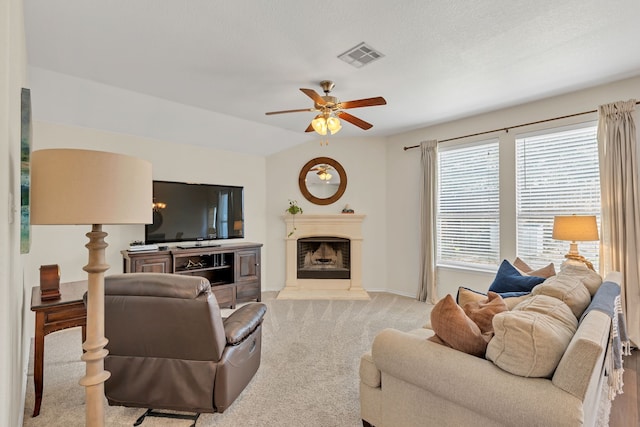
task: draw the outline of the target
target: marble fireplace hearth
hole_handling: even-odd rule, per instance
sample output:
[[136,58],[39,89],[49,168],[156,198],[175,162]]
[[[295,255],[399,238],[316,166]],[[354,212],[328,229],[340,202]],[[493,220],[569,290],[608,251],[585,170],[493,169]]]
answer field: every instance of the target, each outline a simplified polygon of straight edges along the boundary
[[[286,238],[285,247],[286,273],[285,286],[278,294],[278,299],[328,299],[369,300],[369,296],[362,286],[362,225],[365,215],[355,214],[299,214],[294,217],[288,214],[283,217],[286,226],[287,234],[294,228],[294,220],[296,231]],[[320,238],[348,240],[349,250],[349,271],[348,278],[300,278],[298,272],[299,266],[298,239]]]

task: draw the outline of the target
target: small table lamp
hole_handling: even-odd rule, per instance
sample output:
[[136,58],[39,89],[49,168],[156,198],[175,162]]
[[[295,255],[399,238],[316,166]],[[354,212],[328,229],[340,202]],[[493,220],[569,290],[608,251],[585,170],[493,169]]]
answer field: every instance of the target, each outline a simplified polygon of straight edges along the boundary
[[570,215],[568,216],[555,216],[553,229],[552,238],[558,240],[571,241],[569,252],[564,257],[568,259],[574,259],[583,262],[593,270],[593,265],[578,253],[577,241],[595,241],[599,240],[596,218],[595,216],[588,216]]
[[104,348],[108,341],[104,336],[104,273],[110,266],[105,262],[106,232],[102,232],[102,224],[140,224],[152,222],[152,181],[151,164],[146,161],[120,154],[76,149],[46,149],[33,152],[31,160],[31,223],[35,225],[65,225],[92,224],[92,231],[86,234],[88,238],[89,263],[83,268],[88,274],[87,331],[82,358],[86,365],[86,373],[79,383],[86,387],[86,426],[104,426],[104,383],[111,374],[104,370],[104,359],[108,353]]

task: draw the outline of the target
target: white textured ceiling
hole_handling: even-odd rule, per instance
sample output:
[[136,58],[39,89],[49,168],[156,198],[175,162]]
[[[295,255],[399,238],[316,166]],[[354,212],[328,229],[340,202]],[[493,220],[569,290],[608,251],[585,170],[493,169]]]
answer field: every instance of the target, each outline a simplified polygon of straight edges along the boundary
[[[348,110],[375,126],[367,132],[346,123],[339,136],[385,136],[437,123],[568,92],[640,74],[640,0],[481,0],[341,0],[309,1],[305,0],[233,1],[209,0],[24,0],[28,58],[30,67],[80,78],[158,98],[259,124],[261,130],[271,126],[293,140],[304,141],[304,130],[314,116],[311,111],[266,117],[267,111],[312,107],[312,101],[297,89],[304,87],[321,91],[318,82],[328,78],[337,84],[332,94],[343,101],[378,96],[386,97],[388,105]],[[382,52],[385,58],[359,69],[340,61],[336,56],[363,41]],[[255,152],[268,154],[264,140],[258,140]],[[46,83],[38,82],[43,93]]]

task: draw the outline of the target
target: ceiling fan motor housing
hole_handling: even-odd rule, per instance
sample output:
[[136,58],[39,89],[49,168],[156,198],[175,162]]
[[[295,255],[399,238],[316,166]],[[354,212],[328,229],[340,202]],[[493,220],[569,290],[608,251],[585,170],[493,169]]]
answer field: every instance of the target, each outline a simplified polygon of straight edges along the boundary
[[322,111],[326,109],[328,109],[332,110],[336,109],[339,103],[337,97],[331,96],[325,95],[327,96],[322,96],[322,98],[325,102],[324,106],[314,102],[314,106],[317,110]]

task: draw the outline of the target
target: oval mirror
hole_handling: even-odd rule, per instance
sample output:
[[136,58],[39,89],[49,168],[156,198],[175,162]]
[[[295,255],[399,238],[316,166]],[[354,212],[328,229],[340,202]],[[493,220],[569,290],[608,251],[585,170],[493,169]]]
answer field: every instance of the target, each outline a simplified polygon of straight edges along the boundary
[[327,205],[336,202],[344,194],[347,184],[347,176],[345,171],[341,164],[335,160],[327,157],[318,157],[311,160],[304,165],[300,172],[299,179],[299,188],[305,198],[312,203],[320,205]]

